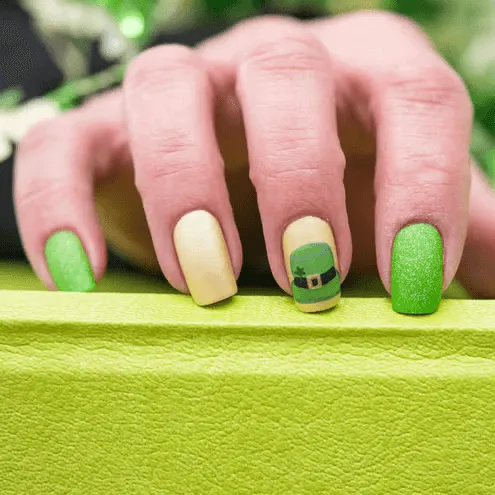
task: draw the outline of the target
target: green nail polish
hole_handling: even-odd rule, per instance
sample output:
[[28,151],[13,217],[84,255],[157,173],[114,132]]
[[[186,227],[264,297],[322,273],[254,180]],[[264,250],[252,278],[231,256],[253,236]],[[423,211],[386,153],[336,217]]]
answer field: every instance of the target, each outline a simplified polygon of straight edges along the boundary
[[45,245],[45,255],[49,269],[56,286],[60,291],[81,292],[86,292],[92,290],[96,285],[90,264],[83,247],[78,237],[73,233],[69,231],[63,231],[53,234]]
[[441,301],[443,282],[443,244],[441,236],[436,228],[427,224],[415,224],[403,228],[397,235],[394,241],[392,256],[391,290],[393,310],[399,313],[412,314],[430,314],[436,311]]

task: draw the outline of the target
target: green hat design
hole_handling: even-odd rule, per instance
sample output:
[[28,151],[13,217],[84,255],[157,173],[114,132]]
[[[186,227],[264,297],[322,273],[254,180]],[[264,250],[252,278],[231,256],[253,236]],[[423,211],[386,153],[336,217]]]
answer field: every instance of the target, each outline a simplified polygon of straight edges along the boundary
[[290,256],[290,266],[292,274],[294,278],[292,285],[293,296],[296,301],[301,304],[311,304],[331,299],[340,293],[340,276],[335,266],[333,253],[330,247],[327,243],[310,243],[296,249]]

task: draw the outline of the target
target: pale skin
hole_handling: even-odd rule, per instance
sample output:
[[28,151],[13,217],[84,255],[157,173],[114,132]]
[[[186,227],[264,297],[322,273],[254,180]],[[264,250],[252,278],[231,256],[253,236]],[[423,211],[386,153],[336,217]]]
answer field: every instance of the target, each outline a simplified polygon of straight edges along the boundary
[[305,23],[278,16],[251,19],[193,49],[175,45],[155,47],[136,58],[129,68],[122,89],[100,97],[81,108],[37,125],[20,144],[15,167],[15,202],[23,242],[32,267],[48,288],[55,289],[44,256],[44,243],[55,231],[68,229],[76,233],[84,245],[97,280],[103,276],[106,265],[105,235],[128,258],[151,269],[159,268],[177,291],[189,292],[173,246],[173,228],[185,213],[205,209],[217,217],[223,231],[236,277],[244,264],[267,254],[273,276],[282,289],[291,293],[280,241],[287,226],[299,217],[314,216],[327,220],[333,229],[342,279],[352,272],[378,272],[386,289],[390,290],[391,253],[394,237],[404,225],[423,221],[437,226],[444,243],[444,289],[457,274],[463,285],[477,297],[495,297],[495,193],[470,161],[469,148],[473,108],[462,80],[440,57],[420,30],[408,20],[386,13],[362,12]]

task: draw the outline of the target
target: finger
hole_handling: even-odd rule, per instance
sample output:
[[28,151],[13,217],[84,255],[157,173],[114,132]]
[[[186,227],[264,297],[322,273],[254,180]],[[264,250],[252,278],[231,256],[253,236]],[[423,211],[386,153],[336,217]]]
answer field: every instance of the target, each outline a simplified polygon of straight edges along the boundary
[[93,183],[99,172],[95,156],[98,156],[101,164],[109,162],[113,149],[112,145],[115,126],[99,122],[83,111],[77,111],[41,123],[34,127],[20,143],[16,158],[14,181],[14,196],[18,223],[26,254],[34,270],[48,288],[70,291],[89,291],[104,274],[106,262],[106,247],[104,237],[98,222],[93,199]]
[[351,258],[351,240],[346,211],[343,178],[345,161],[337,135],[336,113],[331,64],[326,51],[310,34],[291,26],[270,36],[265,34],[265,40],[245,53],[238,68],[237,93],[242,108],[250,161],[250,177],[256,189],[268,256],[273,274],[280,286],[293,295],[297,305],[303,311],[321,311],[336,304],[340,296],[340,282],[348,272]]
[[479,169],[473,163],[472,170],[472,185],[470,201],[469,222],[467,237],[461,262],[458,273],[459,281],[474,297],[485,298],[495,298],[495,193]]
[[240,241],[235,223],[224,177],[224,169],[215,134],[214,120],[215,96],[206,68],[200,58],[192,51],[184,47],[171,45],[158,47],[145,52],[132,63],[127,73],[124,84],[126,113],[137,187],[141,196],[160,267],[171,284],[181,291],[189,291],[199,305],[210,304],[230,297],[237,291],[236,278],[240,272],[242,261]]
[[441,58],[422,45],[416,58],[406,58],[403,63],[388,72],[383,72],[370,82],[372,104],[377,136],[377,166],[375,179],[377,263],[385,287],[391,292],[394,311],[411,314],[426,314],[436,311],[443,291],[450,283],[456,273],[462,253],[467,227],[470,180],[469,161],[469,149],[472,120],[472,107],[466,90],[461,80]]

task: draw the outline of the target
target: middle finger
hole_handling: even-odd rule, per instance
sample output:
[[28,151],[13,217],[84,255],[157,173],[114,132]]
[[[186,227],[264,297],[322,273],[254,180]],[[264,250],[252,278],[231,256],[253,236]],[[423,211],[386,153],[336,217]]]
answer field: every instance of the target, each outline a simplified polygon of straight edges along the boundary
[[135,171],[136,186],[141,196],[157,257],[163,272],[172,285],[183,291],[188,289],[196,302],[201,305],[211,304],[232,296],[237,290],[235,277],[240,273],[242,259],[240,241],[234,220],[224,176],[223,163],[216,139],[214,127],[214,109],[215,95],[203,62],[192,50],[181,46],[168,45],[155,48],[143,53],[131,64],[124,82],[124,94],[130,142]]

